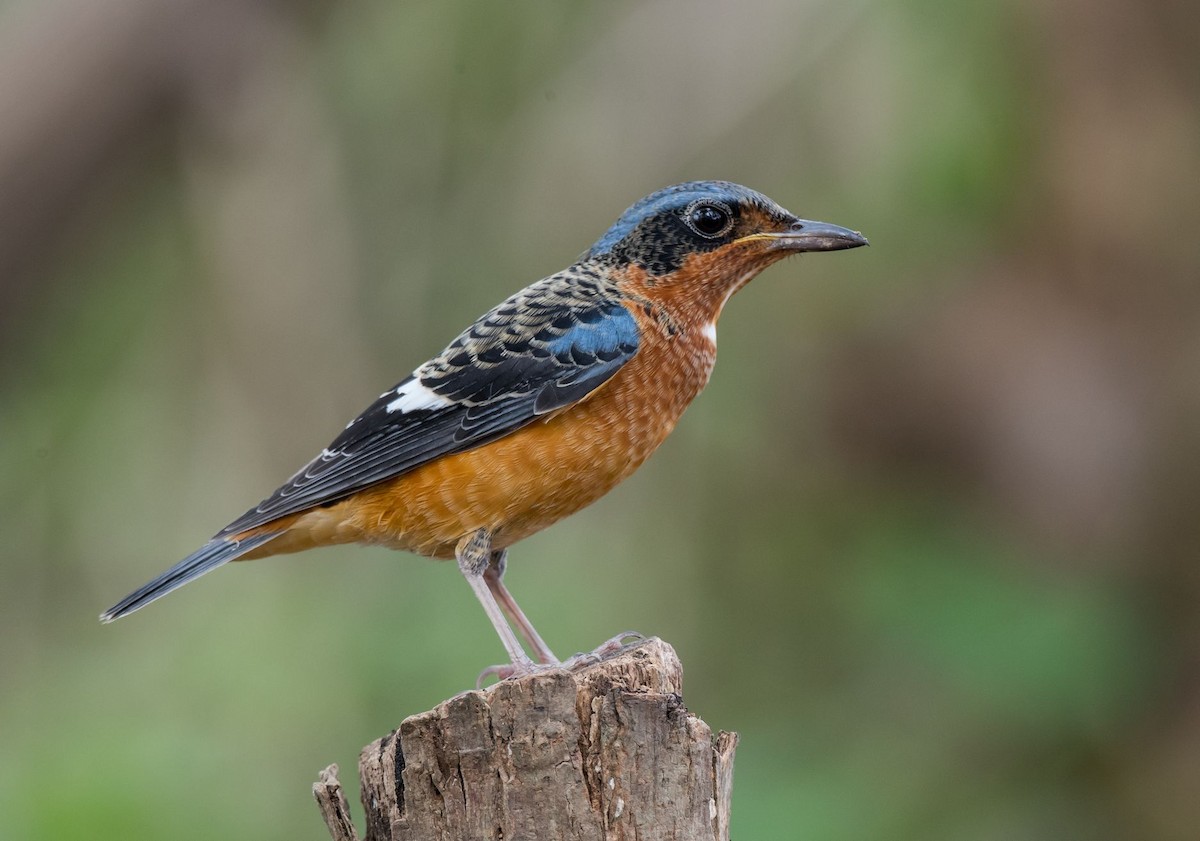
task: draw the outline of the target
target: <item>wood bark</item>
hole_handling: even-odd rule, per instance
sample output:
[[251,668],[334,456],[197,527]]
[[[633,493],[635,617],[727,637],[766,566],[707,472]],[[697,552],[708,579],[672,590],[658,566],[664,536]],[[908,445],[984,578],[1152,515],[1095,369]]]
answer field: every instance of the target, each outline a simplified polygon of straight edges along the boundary
[[[736,733],[714,732],[682,705],[682,667],[672,647],[658,639],[647,639],[608,658],[570,671],[556,669],[501,682],[485,690],[463,693],[404,721],[398,729],[363,748],[359,762],[367,841],[623,841],[727,841]],[[359,841],[334,765],[328,767],[312,790],[334,841]]]

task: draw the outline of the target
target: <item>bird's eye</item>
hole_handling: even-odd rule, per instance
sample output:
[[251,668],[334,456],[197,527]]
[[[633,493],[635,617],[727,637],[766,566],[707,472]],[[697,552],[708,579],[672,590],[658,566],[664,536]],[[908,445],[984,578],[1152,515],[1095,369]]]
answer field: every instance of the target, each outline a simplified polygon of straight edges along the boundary
[[732,224],[732,214],[728,208],[720,204],[709,202],[704,202],[696,204],[689,208],[685,215],[686,222],[691,229],[701,236],[707,238],[716,238],[728,232]]

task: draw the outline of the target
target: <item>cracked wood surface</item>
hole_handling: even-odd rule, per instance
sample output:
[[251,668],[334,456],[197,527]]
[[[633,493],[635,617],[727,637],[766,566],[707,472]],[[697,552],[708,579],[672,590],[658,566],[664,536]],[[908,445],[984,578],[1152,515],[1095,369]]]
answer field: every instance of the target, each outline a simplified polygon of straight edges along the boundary
[[[499,683],[482,691],[465,692],[403,722],[399,729],[364,747],[359,762],[367,841],[634,841],[727,841],[736,733],[715,733],[682,705],[682,667],[671,646],[651,638],[575,671],[552,670]],[[358,841],[334,766],[329,766],[313,790],[334,841]]]

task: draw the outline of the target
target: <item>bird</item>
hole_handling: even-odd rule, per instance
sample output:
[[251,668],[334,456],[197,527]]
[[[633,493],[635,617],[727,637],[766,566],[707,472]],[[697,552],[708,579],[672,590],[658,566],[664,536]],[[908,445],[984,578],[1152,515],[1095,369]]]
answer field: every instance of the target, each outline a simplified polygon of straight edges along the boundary
[[510,546],[596,501],[635,471],[655,451],[708,382],[716,360],[716,324],[728,299],[764,269],[789,255],[867,246],[862,233],[832,224],[800,219],[760,192],[726,181],[691,181],[657,190],[632,204],[601,237],[568,268],[530,284],[481,316],[440,352],[382,394],[313,459],[256,506],[224,527],[201,547],[100,615],[103,623],[124,617],[225,563],[348,543],[379,545],[435,559],[455,560],[500,638],[511,663],[493,668],[504,678],[560,664],[503,583]]

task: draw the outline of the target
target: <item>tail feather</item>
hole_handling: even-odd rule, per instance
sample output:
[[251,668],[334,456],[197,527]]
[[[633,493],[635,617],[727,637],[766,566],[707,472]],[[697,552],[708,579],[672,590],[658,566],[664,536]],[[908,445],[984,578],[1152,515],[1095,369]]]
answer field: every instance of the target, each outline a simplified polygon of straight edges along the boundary
[[116,620],[137,610],[217,567],[242,555],[278,536],[279,532],[266,532],[236,540],[216,538],[188,556],[160,575],[127,596],[101,615],[100,620],[106,623]]

